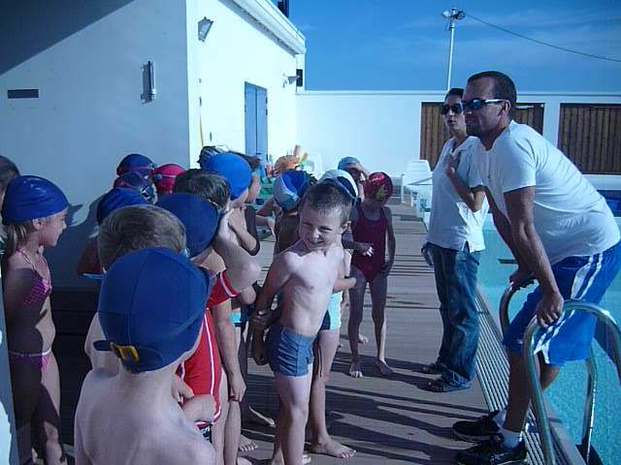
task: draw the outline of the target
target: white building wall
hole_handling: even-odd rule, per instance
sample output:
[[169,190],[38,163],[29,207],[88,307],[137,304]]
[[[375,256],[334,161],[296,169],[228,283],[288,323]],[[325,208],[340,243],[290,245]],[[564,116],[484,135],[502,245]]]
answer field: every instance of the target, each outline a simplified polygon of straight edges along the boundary
[[[188,33],[192,59],[196,60],[196,74],[194,84],[190,81],[189,86],[197,85],[199,90],[195,102],[201,101],[200,113],[202,121],[194,114],[190,122],[192,129],[192,162],[196,160],[201,145],[228,145],[232,150],[245,151],[245,141],[244,86],[246,82],[268,89],[268,152],[277,157],[292,149],[296,141],[296,84],[284,84],[285,76],[295,76],[297,63],[296,53],[279,40],[239,5],[251,4],[256,7],[275,10],[274,5],[267,0],[242,1],[222,0],[190,0],[194,13],[194,18],[189,19]],[[215,21],[205,41],[201,42],[196,38],[197,22],[204,17]],[[277,18],[280,12],[274,11],[269,14]]]
[[[353,155],[372,171],[381,170],[398,177],[405,169],[408,161],[420,158],[421,126],[421,104],[425,102],[438,102],[444,99],[444,91],[416,92],[344,92],[308,91],[297,95],[297,114],[298,140],[311,154],[322,156],[324,169],[334,168],[343,155]],[[590,93],[558,94],[527,92],[519,95],[519,101],[531,103],[545,103],[543,135],[556,145],[558,139],[560,107],[561,103],[621,104],[621,94],[602,94]]]
[[[150,156],[156,163],[173,162],[187,166],[189,161],[188,93],[185,2],[165,0],[104,0],[96,2],[52,1],[13,2],[15,9],[3,14],[0,43],[12,43],[14,49],[27,49],[33,40],[41,45],[22,58],[5,55],[0,60],[0,152],[15,161],[23,173],[46,176],[62,187],[72,205],[73,226],[66,231],[58,246],[48,252],[56,286],[69,287],[86,285],[74,273],[80,250],[93,226],[96,201],[112,184],[117,163],[126,153],[137,152]],[[143,103],[143,66],[149,59],[155,62],[158,95],[154,102]],[[7,100],[7,90],[16,88],[40,88],[40,99]],[[28,30],[22,29],[24,18],[28,18]]]

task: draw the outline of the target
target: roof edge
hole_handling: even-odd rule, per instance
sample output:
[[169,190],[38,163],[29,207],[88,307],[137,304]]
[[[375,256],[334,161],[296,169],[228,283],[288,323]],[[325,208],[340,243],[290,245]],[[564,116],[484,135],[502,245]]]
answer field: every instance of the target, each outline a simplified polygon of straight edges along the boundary
[[296,54],[306,54],[305,37],[285,15],[269,0],[231,0],[238,6],[256,20],[285,45]]

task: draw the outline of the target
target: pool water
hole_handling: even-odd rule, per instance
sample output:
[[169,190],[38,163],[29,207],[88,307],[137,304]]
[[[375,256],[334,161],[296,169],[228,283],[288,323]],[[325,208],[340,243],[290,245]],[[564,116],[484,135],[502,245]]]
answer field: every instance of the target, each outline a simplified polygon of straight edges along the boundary
[[[621,449],[617,444],[621,438],[621,416],[619,408],[621,404],[621,389],[614,365],[606,353],[598,344],[593,344],[598,371],[598,385],[593,444],[604,464],[609,465],[621,464]],[[568,363],[546,395],[563,422],[575,443],[581,442],[587,374],[583,362]],[[508,283],[508,279],[516,266],[510,263],[513,256],[488,219],[484,231],[486,250],[482,253],[478,277],[479,286],[491,309],[497,319],[499,301]],[[611,313],[617,321],[621,323],[621,272],[612,284],[600,305]],[[525,301],[527,295],[534,287],[516,293],[511,302],[510,316],[515,315]],[[621,224],[621,217],[616,220]]]

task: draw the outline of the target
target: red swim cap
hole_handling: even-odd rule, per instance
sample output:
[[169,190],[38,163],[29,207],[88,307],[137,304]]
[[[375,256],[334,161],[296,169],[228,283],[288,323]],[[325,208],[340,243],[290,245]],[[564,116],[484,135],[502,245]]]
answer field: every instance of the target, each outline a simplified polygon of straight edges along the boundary
[[367,180],[364,184],[364,189],[365,197],[381,202],[387,201],[393,195],[393,184],[389,175],[383,172],[375,172],[370,174]]

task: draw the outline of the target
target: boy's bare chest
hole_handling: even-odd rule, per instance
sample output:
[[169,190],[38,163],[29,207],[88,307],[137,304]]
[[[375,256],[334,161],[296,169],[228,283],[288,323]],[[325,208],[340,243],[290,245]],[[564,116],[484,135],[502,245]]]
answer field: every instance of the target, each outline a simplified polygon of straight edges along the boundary
[[338,267],[336,261],[332,260],[328,257],[324,257],[316,258],[308,259],[299,267],[294,275],[294,282],[296,286],[308,293],[312,293],[315,291],[321,291],[327,288],[332,288],[337,277]]

